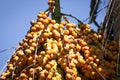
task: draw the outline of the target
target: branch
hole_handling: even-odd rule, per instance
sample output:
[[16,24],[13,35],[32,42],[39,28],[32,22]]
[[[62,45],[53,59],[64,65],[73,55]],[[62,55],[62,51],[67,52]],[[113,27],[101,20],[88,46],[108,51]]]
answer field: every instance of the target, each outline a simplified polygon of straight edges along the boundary
[[64,17],[63,15],[63,19],[64,18],[66,22],[70,23],[70,22],[65,15]]
[[100,27],[100,26],[97,21],[94,20],[93,22],[99,29]]
[[92,23],[96,18],[98,7],[99,3],[100,5],[100,0],[91,0],[91,3],[90,8],[91,8],[90,12],[90,16],[89,23]]
[[13,49],[17,48],[15,47],[11,47],[0,51],[0,53]]
[[[108,5],[106,5],[106,6],[97,11],[97,14],[103,10],[104,9],[108,7]],[[83,22],[87,21],[90,17],[89,17],[84,20],[83,21]],[[97,16],[96,14],[95,16]]]
[[75,19],[81,24],[83,24],[83,22],[74,16],[70,14],[61,13],[62,16],[67,16],[71,17]]

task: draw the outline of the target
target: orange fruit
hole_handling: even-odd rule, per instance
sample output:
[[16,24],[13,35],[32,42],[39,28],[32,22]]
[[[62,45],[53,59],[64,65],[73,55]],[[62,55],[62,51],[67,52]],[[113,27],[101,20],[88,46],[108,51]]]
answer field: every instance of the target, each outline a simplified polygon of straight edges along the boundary
[[67,22],[63,22],[62,20],[61,24],[64,26],[68,23]]
[[72,34],[74,37],[75,38],[79,37],[78,36],[76,32],[74,31],[73,30]]
[[26,42],[24,42],[23,45],[24,48],[27,48],[28,47],[28,43]]
[[32,52],[30,49],[25,49],[25,54],[30,55]]
[[37,30],[38,29],[34,26],[32,26],[30,30],[33,32],[36,32]]
[[27,61],[28,61],[29,66],[30,65],[33,64],[33,58],[34,57],[30,56]]
[[27,78],[27,75],[25,73],[21,73],[20,76],[20,78]]
[[26,38],[32,38],[33,37],[32,34],[28,33],[27,32]]
[[76,50],[79,51],[81,50],[81,46],[78,44],[76,44]]
[[32,52],[35,51],[35,48],[31,46],[29,48]]
[[52,75],[48,74],[46,78],[47,80],[51,80],[52,79]]
[[56,30],[51,31],[53,32],[53,34],[56,38],[60,38],[60,33]]
[[45,69],[50,70],[51,69],[51,65],[47,64],[45,65]]
[[16,52],[16,55],[20,57],[23,57],[25,55],[23,51],[24,50],[20,50]]
[[48,19],[44,19],[43,22],[44,25],[46,25],[50,22],[49,21]]
[[51,24],[55,24],[57,22],[55,20],[51,20],[50,22]]

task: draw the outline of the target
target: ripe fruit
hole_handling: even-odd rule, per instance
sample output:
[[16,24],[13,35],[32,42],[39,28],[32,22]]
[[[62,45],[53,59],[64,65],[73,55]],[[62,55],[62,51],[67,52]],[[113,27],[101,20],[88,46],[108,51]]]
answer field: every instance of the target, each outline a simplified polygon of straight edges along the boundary
[[[116,63],[118,56],[119,47],[117,43],[118,42],[112,41],[106,43],[106,48],[102,48],[102,41],[103,35],[102,33],[98,35],[96,32],[91,29],[89,24],[83,24],[79,29],[74,23],[68,22],[63,21],[59,24],[54,20],[49,17],[49,12],[42,12],[40,13],[39,13],[36,21],[31,22],[31,27],[29,31],[27,33],[24,39],[19,43],[19,47],[16,50],[15,54],[13,54],[7,65],[6,71],[1,74],[0,75],[0,80],[9,80],[13,78],[16,80],[22,79],[20,80],[33,80],[31,79],[38,80],[88,80],[102,80],[103,77],[107,80],[116,79],[116,70],[116,66],[114,65],[120,65],[120,63]],[[49,6],[53,8],[55,5],[53,0],[49,0]]]

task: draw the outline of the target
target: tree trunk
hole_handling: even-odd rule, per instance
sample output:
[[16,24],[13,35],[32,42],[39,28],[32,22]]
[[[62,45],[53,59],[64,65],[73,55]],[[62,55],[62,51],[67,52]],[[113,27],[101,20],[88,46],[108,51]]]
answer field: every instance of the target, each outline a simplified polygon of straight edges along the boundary
[[52,19],[56,20],[57,23],[60,23],[61,21],[61,20],[60,7],[60,0],[55,0],[55,4],[56,3],[54,12],[52,14]]

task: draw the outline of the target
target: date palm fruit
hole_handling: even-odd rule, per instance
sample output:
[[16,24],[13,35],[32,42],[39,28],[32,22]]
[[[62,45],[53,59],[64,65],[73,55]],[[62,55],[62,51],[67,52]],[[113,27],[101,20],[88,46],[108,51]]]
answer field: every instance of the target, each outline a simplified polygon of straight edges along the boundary
[[[102,37],[105,35],[99,35],[94,31],[90,29],[90,25],[88,24],[83,24],[79,29],[74,23],[70,23],[63,21],[59,24],[54,20],[49,17],[49,13],[47,12],[40,12],[37,17],[37,21],[33,21],[32,20],[30,29],[25,36],[25,37],[19,44],[20,48],[19,46],[16,51],[11,57],[10,61],[8,61],[6,71],[1,74],[0,76],[0,80],[51,80],[102,80],[103,76],[106,80],[113,80],[117,78],[116,73],[116,62],[118,55],[118,44],[114,41],[110,41],[109,43],[105,43],[107,44],[105,51],[103,49],[101,45],[102,45]],[[53,3],[52,0],[48,3],[53,5],[54,5],[54,1]]]

